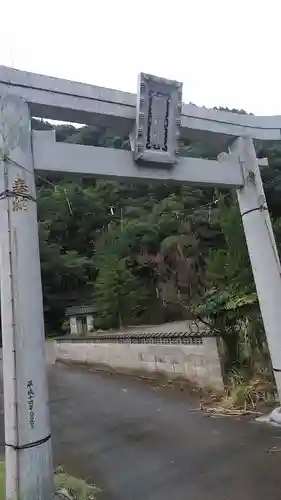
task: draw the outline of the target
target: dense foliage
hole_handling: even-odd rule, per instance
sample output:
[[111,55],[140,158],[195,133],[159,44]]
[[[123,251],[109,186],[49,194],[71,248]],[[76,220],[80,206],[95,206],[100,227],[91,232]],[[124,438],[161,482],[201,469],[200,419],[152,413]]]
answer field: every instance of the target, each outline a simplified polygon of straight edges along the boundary
[[[58,332],[62,326],[65,308],[74,304],[95,303],[97,311],[96,324],[101,328],[112,328],[130,324],[157,323],[176,319],[199,316],[209,323],[213,329],[223,334],[231,359],[249,358],[247,348],[263,350],[264,340],[255,290],[239,213],[234,193],[184,186],[135,184],[131,182],[118,183],[92,179],[37,179],[39,207],[39,223],[45,314],[48,332]],[[270,165],[263,173],[267,196],[278,244],[281,245],[281,224],[279,218],[281,214],[281,147],[274,144],[271,148],[260,150],[259,156],[268,156]],[[106,130],[95,127],[84,127],[78,130],[71,126],[56,126],[57,140],[109,147],[128,148],[127,138],[110,137]],[[207,151],[200,145],[182,144],[182,152],[186,155],[215,156],[216,151]],[[35,128],[49,128],[49,123],[34,121]]]

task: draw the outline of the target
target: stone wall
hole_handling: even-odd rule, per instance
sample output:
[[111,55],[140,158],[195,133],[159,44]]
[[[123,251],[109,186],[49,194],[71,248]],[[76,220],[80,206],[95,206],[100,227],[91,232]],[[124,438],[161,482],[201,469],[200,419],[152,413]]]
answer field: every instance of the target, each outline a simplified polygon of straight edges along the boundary
[[223,384],[221,368],[218,352],[216,338],[191,339],[190,344],[134,343],[126,343],[110,342],[106,343],[59,341],[47,342],[47,357],[49,364],[56,361],[83,363],[101,366],[110,367],[118,371],[126,370],[127,372],[137,370],[150,372],[154,374],[158,372],[166,374],[170,377],[181,376],[203,387],[209,387],[219,390],[223,390]]

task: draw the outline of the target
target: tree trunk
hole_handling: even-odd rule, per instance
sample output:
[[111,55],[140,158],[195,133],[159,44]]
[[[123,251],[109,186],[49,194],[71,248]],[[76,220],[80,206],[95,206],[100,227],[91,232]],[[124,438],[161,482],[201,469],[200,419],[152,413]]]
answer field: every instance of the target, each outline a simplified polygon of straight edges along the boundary
[[225,366],[225,372],[227,373],[234,367],[239,363],[238,342],[238,333],[234,331],[230,332],[232,333],[226,334],[223,337],[223,339],[226,347],[227,355],[226,353]]

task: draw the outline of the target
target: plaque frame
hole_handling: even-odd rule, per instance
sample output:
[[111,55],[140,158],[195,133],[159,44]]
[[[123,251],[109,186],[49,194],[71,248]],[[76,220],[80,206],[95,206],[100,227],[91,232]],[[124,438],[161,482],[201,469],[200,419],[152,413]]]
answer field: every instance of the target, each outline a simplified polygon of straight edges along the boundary
[[168,167],[174,165],[180,152],[179,148],[182,102],[182,83],[173,80],[169,80],[144,73],[140,73],[138,82],[137,105],[135,137],[134,159],[141,164],[158,163]]

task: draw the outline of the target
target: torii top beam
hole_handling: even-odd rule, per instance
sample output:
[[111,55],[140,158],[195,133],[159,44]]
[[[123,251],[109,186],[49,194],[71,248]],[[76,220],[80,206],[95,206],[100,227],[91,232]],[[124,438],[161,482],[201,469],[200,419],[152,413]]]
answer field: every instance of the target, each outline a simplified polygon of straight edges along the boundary
[[[118,132],[131,132],[135,123],[136,113],[136,94],[114,90],[18,70],[7,67],[0,66],[0,95],[10,92],[21,97],[29,103],[33,116],[92,125],[97,125],[110,127]],[[281,116],[271,116],[263,117],[248,115],[243,115],[208,109],[189,104],[183,104],[181,118],[181,138],[211,142],[222,150],[233,138],[243,135],[248,135],[259,141],[275,141],[281,139]]]

